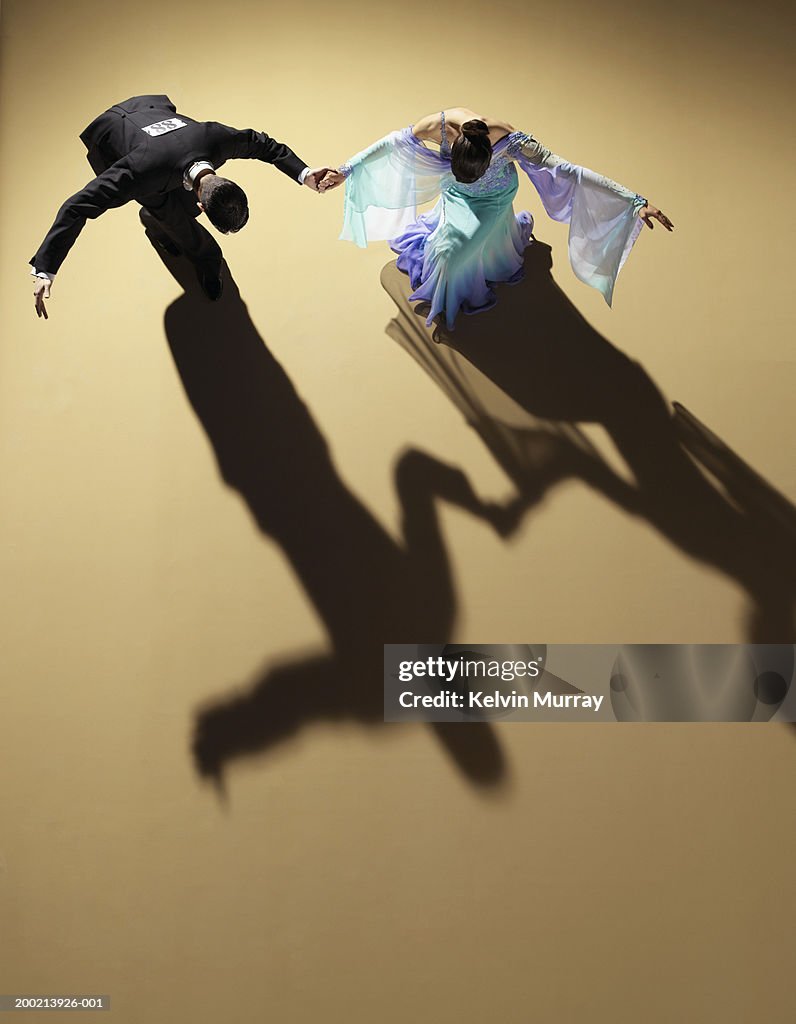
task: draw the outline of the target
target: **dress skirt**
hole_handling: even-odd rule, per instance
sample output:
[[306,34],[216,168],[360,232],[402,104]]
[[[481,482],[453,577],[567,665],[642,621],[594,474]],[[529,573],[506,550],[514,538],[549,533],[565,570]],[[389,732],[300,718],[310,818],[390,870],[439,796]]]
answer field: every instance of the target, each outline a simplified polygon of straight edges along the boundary
[[444,190],[433,209],[422,215],[399,236],[390,240],[390,247],[398,255],[397,266],[409,276],[413,292],[409,299],[429,303],[430,309],[426,322],[429,326],[439,316],[443,316],[448,329],[452,329],[459,311],[470,314],[490,309],[496,303],[495,284],[517,282],[523,276],[523,254],[531,239],[534,218],[526,210],[515,215],[512,203],[518,189],[518,179],[513,173],[506,188],[473,194],[471,186],[460,187],[453,185]]

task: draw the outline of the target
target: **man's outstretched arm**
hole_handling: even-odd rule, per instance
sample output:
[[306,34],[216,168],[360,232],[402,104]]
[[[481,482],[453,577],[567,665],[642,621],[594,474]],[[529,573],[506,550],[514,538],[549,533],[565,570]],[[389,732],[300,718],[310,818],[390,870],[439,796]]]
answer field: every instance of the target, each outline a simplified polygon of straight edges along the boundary
[[29,262],[36,277],[34,291],[37,316],[47,318],[44,300],[49,298],[50,286],[53,279],[88,219],[95,219],[109,209],[121,206],[134,198],[137,191],[132,170],[124,158],[105,171],[64,202],[42,244]]
[[256,159],[272,164],[289,177],[317,192],[319,183],[330,169],[325,167],[311,168],[288,146],[264,133],[249,129],[235,129],[222,125],[218,125],[225,133],[221,148],[224,159]]

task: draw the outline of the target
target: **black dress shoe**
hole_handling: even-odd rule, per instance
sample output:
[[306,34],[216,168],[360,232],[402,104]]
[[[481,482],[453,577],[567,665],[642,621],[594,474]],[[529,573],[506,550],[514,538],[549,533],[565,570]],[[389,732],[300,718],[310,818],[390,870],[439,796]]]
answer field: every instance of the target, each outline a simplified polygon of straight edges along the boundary
[[172,239],[171,239],[160,229],[156,218],[145,209],[139,210],[139,217],[145,229],[147,236],[153,245],[158,249],[173,257],[177,257],[181,255],[182,251]]
[[222,276],[223,264],[208,267],[202,266],[197,266],[196,271],[198,280],[201,288],[206,297],[212,301],[218,301],[222,295],[223,289],[223,278]]
[[169,255],[175,257],[182,255],[182,250],[173,242],[163,237],[156,237],[150,234],[149,236],[155,245],[157,247]]

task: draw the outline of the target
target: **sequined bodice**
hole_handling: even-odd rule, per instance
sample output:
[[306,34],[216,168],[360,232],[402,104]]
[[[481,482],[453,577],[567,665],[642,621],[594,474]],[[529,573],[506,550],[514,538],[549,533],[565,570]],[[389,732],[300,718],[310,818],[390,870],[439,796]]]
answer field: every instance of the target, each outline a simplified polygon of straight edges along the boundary
[[[528,138],[523,132],[512,132],[504,144],[498,143],[500,150],[494,154],[488,168],[482,177],[473,183],[462,183],[452,178],[448,187],[469,196],[480,196],[495,192],[502,192],[516,184],[518,180],[514,161],[524,140]],[[441,111],[441,135],[440,152],[443,157],[451,158],[451,147],[447,137],[445,115]]]
[[449,187],[469,196],[479,196],[495,192],[501,192],[517,183],[517,173],[512,159],[504,152],[493,157],[484,175],[476,181],[471,183],[463,183],[453,179]]

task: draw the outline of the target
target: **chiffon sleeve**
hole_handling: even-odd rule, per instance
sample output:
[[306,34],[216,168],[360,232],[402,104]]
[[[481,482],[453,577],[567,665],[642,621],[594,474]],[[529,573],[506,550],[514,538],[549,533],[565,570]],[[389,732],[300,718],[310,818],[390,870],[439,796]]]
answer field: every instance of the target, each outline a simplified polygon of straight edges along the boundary
[[414,135],[411,127],[392,132],[350,159],[339,169],[346,176],[343,226],[340,238],[364,247],[371,241],[390,239],[399,235],[417,218],[417,205],[434,200],[439,196],[443,180],[450,172],[450,162],[426,147]]
[[569,224],[569,259],[574,272],[580,280],[601,292],[607,304],[611,306],[616,279],[636,240],[643,225],[638,213],[646,204],[645,198],[610,179],[584,167],[570,163],[548,149],[531,135],[516,132],[510,143],[514,156],[538,192],[545,210],[551,218]]

